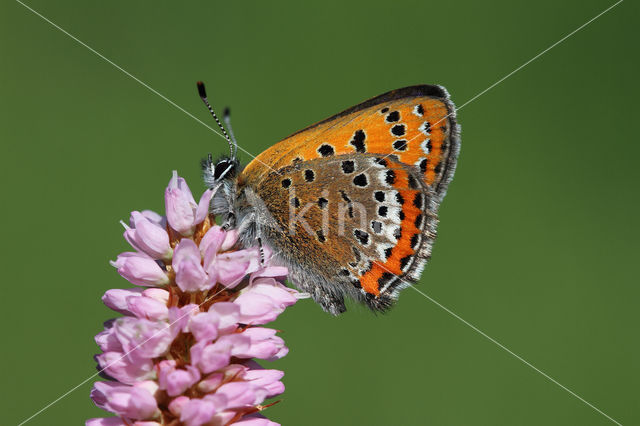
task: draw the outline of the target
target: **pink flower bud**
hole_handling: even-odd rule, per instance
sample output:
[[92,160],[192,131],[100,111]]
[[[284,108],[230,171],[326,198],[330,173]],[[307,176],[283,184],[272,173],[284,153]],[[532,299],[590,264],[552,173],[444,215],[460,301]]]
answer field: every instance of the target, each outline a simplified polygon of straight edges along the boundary
[[260,388],[253,387],[250,383],[242,381],[225,383],[216,390],[216,395],[223,396],[226,398],[227,402],[225,409],[238,408],[243,406],[260,404],[266,397],[266,391]]
[[189,330],[198,341],[206,340],[210,341],[216,339],[218,336],[218,326],[220,322],[219,316],[213,311],[198,313],[190,318],[188,326]]
[[240,307],[232,302],[219,302],[214,304],[209,308],[209,312],[213,312],[218,315],[219,321],[218,329],[220,334],[226,334],[232,332],[238,327],[240,311]]
[[185,396],[179,396],[171,401],[168,406],[169,411],[175,416],[180,416],[183,408],[185,404],[189,402],[189,398]]
[[216,225],[208,230],[203,237],[200,243],[199,248],[203,259],[208,250],[211,254],[215,254],[220,251],[222,246],[226,240],[228,233],[225,233],[220,226]]
[[169,292],[163,289],[157,288],[148,288],[143,290],[142,295],[159,301],[165,304],[165,306],[168,302],[169,296]]
[[199,291],[208,289],[212,287],[212,283],[209,283],[207,275],[201,264],[201,255],[197,245],[191,239],[182,239],[176,248],[172,265],[176,272],[176,283],[182,291],[189,292]]
[[283,312],[285,308],[296,303],[297,299],[295,295],[296,292],[280,284],[274,278],[259,278],[242,291],[240,295],[234,302],[240,306],[240,322],[254,325],[267,323],[272,321]]
[[169,241],[169,237],[165,229],[158,224],[150,220],[142,213],[135,211],[131,213],[130,224],[131,222],[131,228],[125,226],[126,229],[124,234],[125,238],[133,247],[155,259],[170,259],[172,251]]
[[288,351],[284,345],[284,341],[279,337],[275,336],[276,330],[259,327],[253,327],[244,331],[242,335],[250,339],[250,347],[245,350],[240,350],[232,354],[235,356],[241,358],[254,358],[270,360],[277,359],[285,355]]
[[115,333],[113,327],[109,327],[104,330],[96,335],[94,339],[102,351],[106,352],[111,351],[115,351],[122,352],[123,350],[122,346]]
[[217,410],[216,406],[213,402],[203,399],[191,399],[181,408],[180,421],[184,423],[187,426],[200,426],[206,423],[210,422]]
[[209,210],[209,204],[214,193],[210,189],[204,192],[198,204],[196,204],[191,192],[183,178],[179,177],[174,170],[173,175],[165,192],[165,201],[167,217],[170,226],[175,230],[185,236],[190,236],[193,232],[193,227],[203,221],[207,215]]
[[119,255],[116,261],[110,264],[118,269],[118,273],[133,284],[144,286],[154,286],[165,285],[169,283],[169,279],[165,273],[155,261],[146,255],[141,253],[126,252]]
[[132,315],[128,308],[127,298],[131,296],[140,296],[144,289],[135,288],[133,289],[111,289],[106,291],[102,298],[103,303],[108,307],[123,314],[128,315]]
[[244,416],[238,421],[234,423],[234,426],[281,426],[278,423],[271,421],[265,417],[258,413],[254,413],[249,415]]
[[200,312],[198,305],[194,304],[189,304],[179,308],[173,307],[169,309],[169,322],[173,334],[176,335],[181,332],[187,332],[190,318]]
[[188,365],[183,369],[176,369],[176,362],[172,360],[166,360],[160,362],[156,367],[158,374],[158,380],[160,388],[166,390],[169,396],[176,396],[181,394],[200,380],[200,373],[195,367]]
[[152,379],[155,375],[153,367],[153,363],[151,359],[130,360],[123,352],[105,352],[96,356],[96,359],[101,369],[109,376],[125,384],[133,384],[142,380]]
[[200,392],[205,393],[209,393],[213,391],[219,387],[222,383],[224,376],[222,373],[212,373],[204,379],[199,383],[198,382],[197,388]]
[[125,353],[133,359],[138,358],[155,358],[165,353],[168,349],[173,339],[168,323],[129,317],[123,317],[116,320],[114,324],[115,333],[122,346]]
[[127,298],[127,302],[129,311],[139,318],[144,318],[157,321],[162,320],[166,320],[168,317],[168,309],[166,304],[152,298],[143,296],[131,296]]
[[264,388],[267,392],[267,398],[269,398],[284,392],[284,384],[279,380],[284,376],[284,372],[272,369],[262,369],[258,370],[250,370],[246,372],[243,378],[248,381],[254,386]]
[[89,419],[85,422],[85,426],[128,426],[120,417],[110,417],[108,418],[95,418]]
[[231,345],[225,344],[210,344],[206,341],[202,341],[192,346],[190,351],[191,359],[191,364],[197,366],[201,372],[206,374],[212,372],[221,368],[228,364],[231,356]]
[[154,417],[159,414],[157,404],[153,394],[142,386],[131,386],[123,385],[112,382],[96,382],[91,393],[91,398],[99,407],[125,417],[138,420],[149,419]]

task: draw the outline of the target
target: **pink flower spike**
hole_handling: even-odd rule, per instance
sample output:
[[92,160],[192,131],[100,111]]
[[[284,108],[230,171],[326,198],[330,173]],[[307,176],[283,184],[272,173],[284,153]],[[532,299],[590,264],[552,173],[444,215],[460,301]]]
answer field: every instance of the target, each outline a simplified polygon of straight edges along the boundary
[[171,259],[172,251],[169,241],[169,237],[164,227],[150,220],[143,213],[134,210],[131,214],[130,222],[133,226],[125,231],[125,238],[135,247],[155,259]]
[[116,417],[87,419],[88,426],[159,426],[170,423],[191,426],[221,426],[233,423],[248,426],[278,426],[257,413],[270,405],[263,406],[265,398],[277,396],[284,391],[283,371],[261,368],[253,359],[273,360],[284,356],[288,350],[275,330],[258,326],[276,318],[286,307],[295,303],[302,294],[282,284],[287,273],[287,268],[271,265],[272,249],[264,245],[263,257],[258,247],[239,247],[238,230],[224,231],[209,214],[213,191],[205,190],[197,203],[183,178],[175,172],[165,190],[166,218],[150,210],[132,211],[124,236],[136,251],[122,253],[111,263],[123,277],[142,288],[107,290],[102,298],[106,306],[124,315],[104,322],[104,329],[94,337],[102,352],[94,357],[103,376],[111,381],[95,383],[90,396],[98,407],[114,413]]
[[165,273],[153,259],[144,254],[131,252],[126,252],[119,255],[116,261],[110,264],[117,268],[119,274],[132,283],[136,285],[147,286],[161,286],[169,283],[169,279]]
[[121,385],[113,382],[96,382],[90,396],[98,406],[104,409],[125,417],[138,420],[149,419],[159,415],[159,412],[155,398],[148,390],[142,387]]

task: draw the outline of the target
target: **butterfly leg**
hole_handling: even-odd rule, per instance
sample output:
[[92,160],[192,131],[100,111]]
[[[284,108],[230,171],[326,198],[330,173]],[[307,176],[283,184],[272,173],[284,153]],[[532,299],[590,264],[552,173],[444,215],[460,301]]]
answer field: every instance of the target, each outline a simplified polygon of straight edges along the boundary
[[228,211],[224,214],[224,218],[222,222],[222,229],[227,230],[232,229],[236,227],[236,216],[233,205],[234,205],[233,200],[233,196],[229,193],[225,193],[224,196],[225,196],[226,204],[228,207]]
[[264,267],[265,265],[265,259],[264,250],[262,242],[262,240],[259,236],[257,239],[260,257],[260,265]]

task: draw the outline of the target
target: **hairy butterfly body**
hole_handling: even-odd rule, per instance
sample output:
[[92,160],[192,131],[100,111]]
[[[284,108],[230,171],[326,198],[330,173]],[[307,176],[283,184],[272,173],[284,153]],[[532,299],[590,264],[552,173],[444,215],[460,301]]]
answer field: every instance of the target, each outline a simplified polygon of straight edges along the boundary
[[[460,143],[454,108],[445,89],[439,86],[421,85],[395,90],[371,99],[291,135],[262,153],[242,170],[235,156],[235,140],[225,135],[232,145],[231,156],[214,162],[210,156],[202,162],[206,185],[217,190],[211,205],[213,213],[222,215],[225,227],[237,229],[243,246],[265,244],[273,250],[274,261],[288,267],[290,279],[295,286],[308,293],[326,311],[336,315],[345,311],[344,296],[349,296],[376,311],[384,311],[392,305],[401,289],[418,279],[431,253],[438,221],[437,212],[455,170]],[[200,95],[209,107],[203,85],[199,83]]]

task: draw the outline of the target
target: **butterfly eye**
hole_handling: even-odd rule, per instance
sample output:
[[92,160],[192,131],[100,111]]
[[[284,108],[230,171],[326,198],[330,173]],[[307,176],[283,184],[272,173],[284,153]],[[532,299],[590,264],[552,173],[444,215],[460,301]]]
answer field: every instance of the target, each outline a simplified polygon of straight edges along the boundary
[[235,166],[233,162],[228,160],[222,160],[217,163],[214,168],[214,179],[217,180],[221,179],[230,174],[233,175],[233,173]]

